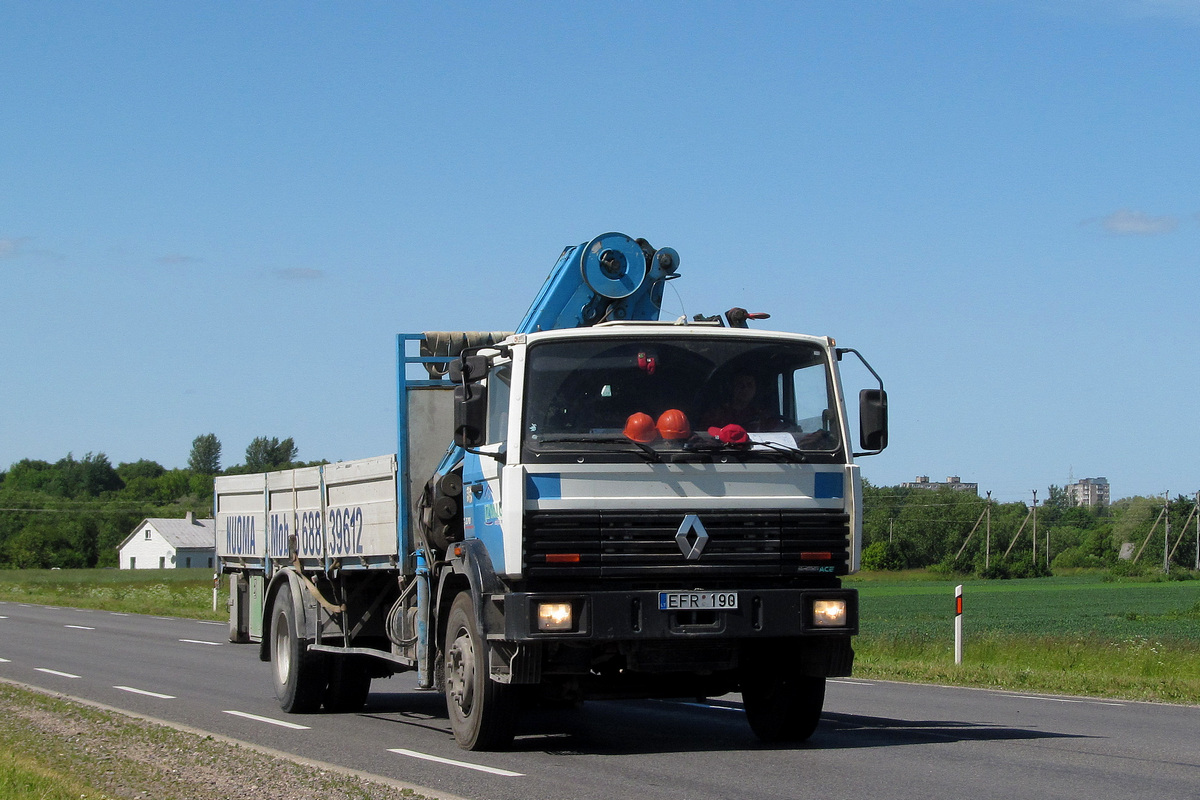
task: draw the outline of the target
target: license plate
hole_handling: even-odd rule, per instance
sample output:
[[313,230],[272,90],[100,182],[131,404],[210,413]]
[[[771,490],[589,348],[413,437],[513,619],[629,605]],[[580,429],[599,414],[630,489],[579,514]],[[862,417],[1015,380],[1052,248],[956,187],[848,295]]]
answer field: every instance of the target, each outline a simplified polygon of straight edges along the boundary
[[738,609],[738,596],[736,592],[659,592],[659,610],[721,609]]

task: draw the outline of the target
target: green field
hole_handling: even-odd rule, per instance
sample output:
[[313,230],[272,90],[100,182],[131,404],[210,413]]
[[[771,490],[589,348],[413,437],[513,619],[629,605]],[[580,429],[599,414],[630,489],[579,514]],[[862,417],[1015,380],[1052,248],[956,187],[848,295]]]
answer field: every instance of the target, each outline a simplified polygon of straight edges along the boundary
[[953,664],[954,580],[872,581],[868,575],[851,583],[860,593],[862,623],[857,645],[856,676],[869,677],[1188,703],[1200,703],[1200,581],[1112,581],[1100,574],[1004,581],[964,581],[964,663]]
[[[856,677],[889,679],[1200,704],[1200,580],[1114,580],[1100,573],[1005,581],[968,580],[964,582],[964,660],[960,666],[953,663],[953,617],[955,580],[924,574],[865,573],[848,581],[861,595],[861,634],[856,640]],[[207,570],[29,570],[0,572],[0,600],[218,620],[226,619],[224,585],[215,612],[212,608],[212,573]]]

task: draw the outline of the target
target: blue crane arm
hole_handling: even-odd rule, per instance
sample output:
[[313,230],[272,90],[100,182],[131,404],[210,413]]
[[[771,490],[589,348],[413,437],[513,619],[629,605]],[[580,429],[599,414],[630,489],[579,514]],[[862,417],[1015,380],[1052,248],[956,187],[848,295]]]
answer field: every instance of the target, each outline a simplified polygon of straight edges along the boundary
[[589,326],[606,321],[654,321],[659,318],[663,289],[666,281],[678,276],[679,255],[671,248],[654,249],[643,239],[635,240],[621,233],[605,233],[584,244],[566,247],[515,332],[522,333]]

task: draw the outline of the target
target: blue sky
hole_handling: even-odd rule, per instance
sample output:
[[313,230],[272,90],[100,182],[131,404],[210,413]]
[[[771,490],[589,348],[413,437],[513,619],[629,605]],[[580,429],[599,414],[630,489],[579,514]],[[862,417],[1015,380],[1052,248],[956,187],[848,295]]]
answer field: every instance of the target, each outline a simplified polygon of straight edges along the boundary
[[862,465],[874,484],[958,475],[1007,502],[1083,477],[1107,476],[1114,497],[1200,490],[1196,349],[1200,331],[1200,1],[661,3],[80,3],[7,1],[0,6],[0,464],[104,451],[114,463],[145,458],[183,467],[196,434],[216,432],[232,466],[255,435],[295,437],[302,459],[352,459],[394,451],[394,334],[403,331],[512,328],[520,319],[561,249],[612,229],[678,249],[683,264],[663,313],[716,313],[735,305],[772,313],[771,328],[827,335],[864,352],[884,378],[891,399],[891,448]]

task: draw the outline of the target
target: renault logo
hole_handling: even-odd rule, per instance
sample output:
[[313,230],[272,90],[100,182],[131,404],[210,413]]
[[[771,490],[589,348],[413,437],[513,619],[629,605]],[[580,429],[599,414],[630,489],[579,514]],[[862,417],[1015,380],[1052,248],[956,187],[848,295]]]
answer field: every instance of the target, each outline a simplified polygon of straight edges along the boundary
[[691,561],[698,560],[709,540],[709,536],[698,516],[689,514],[685,516],[676,534],[675,539],[686,560]]

